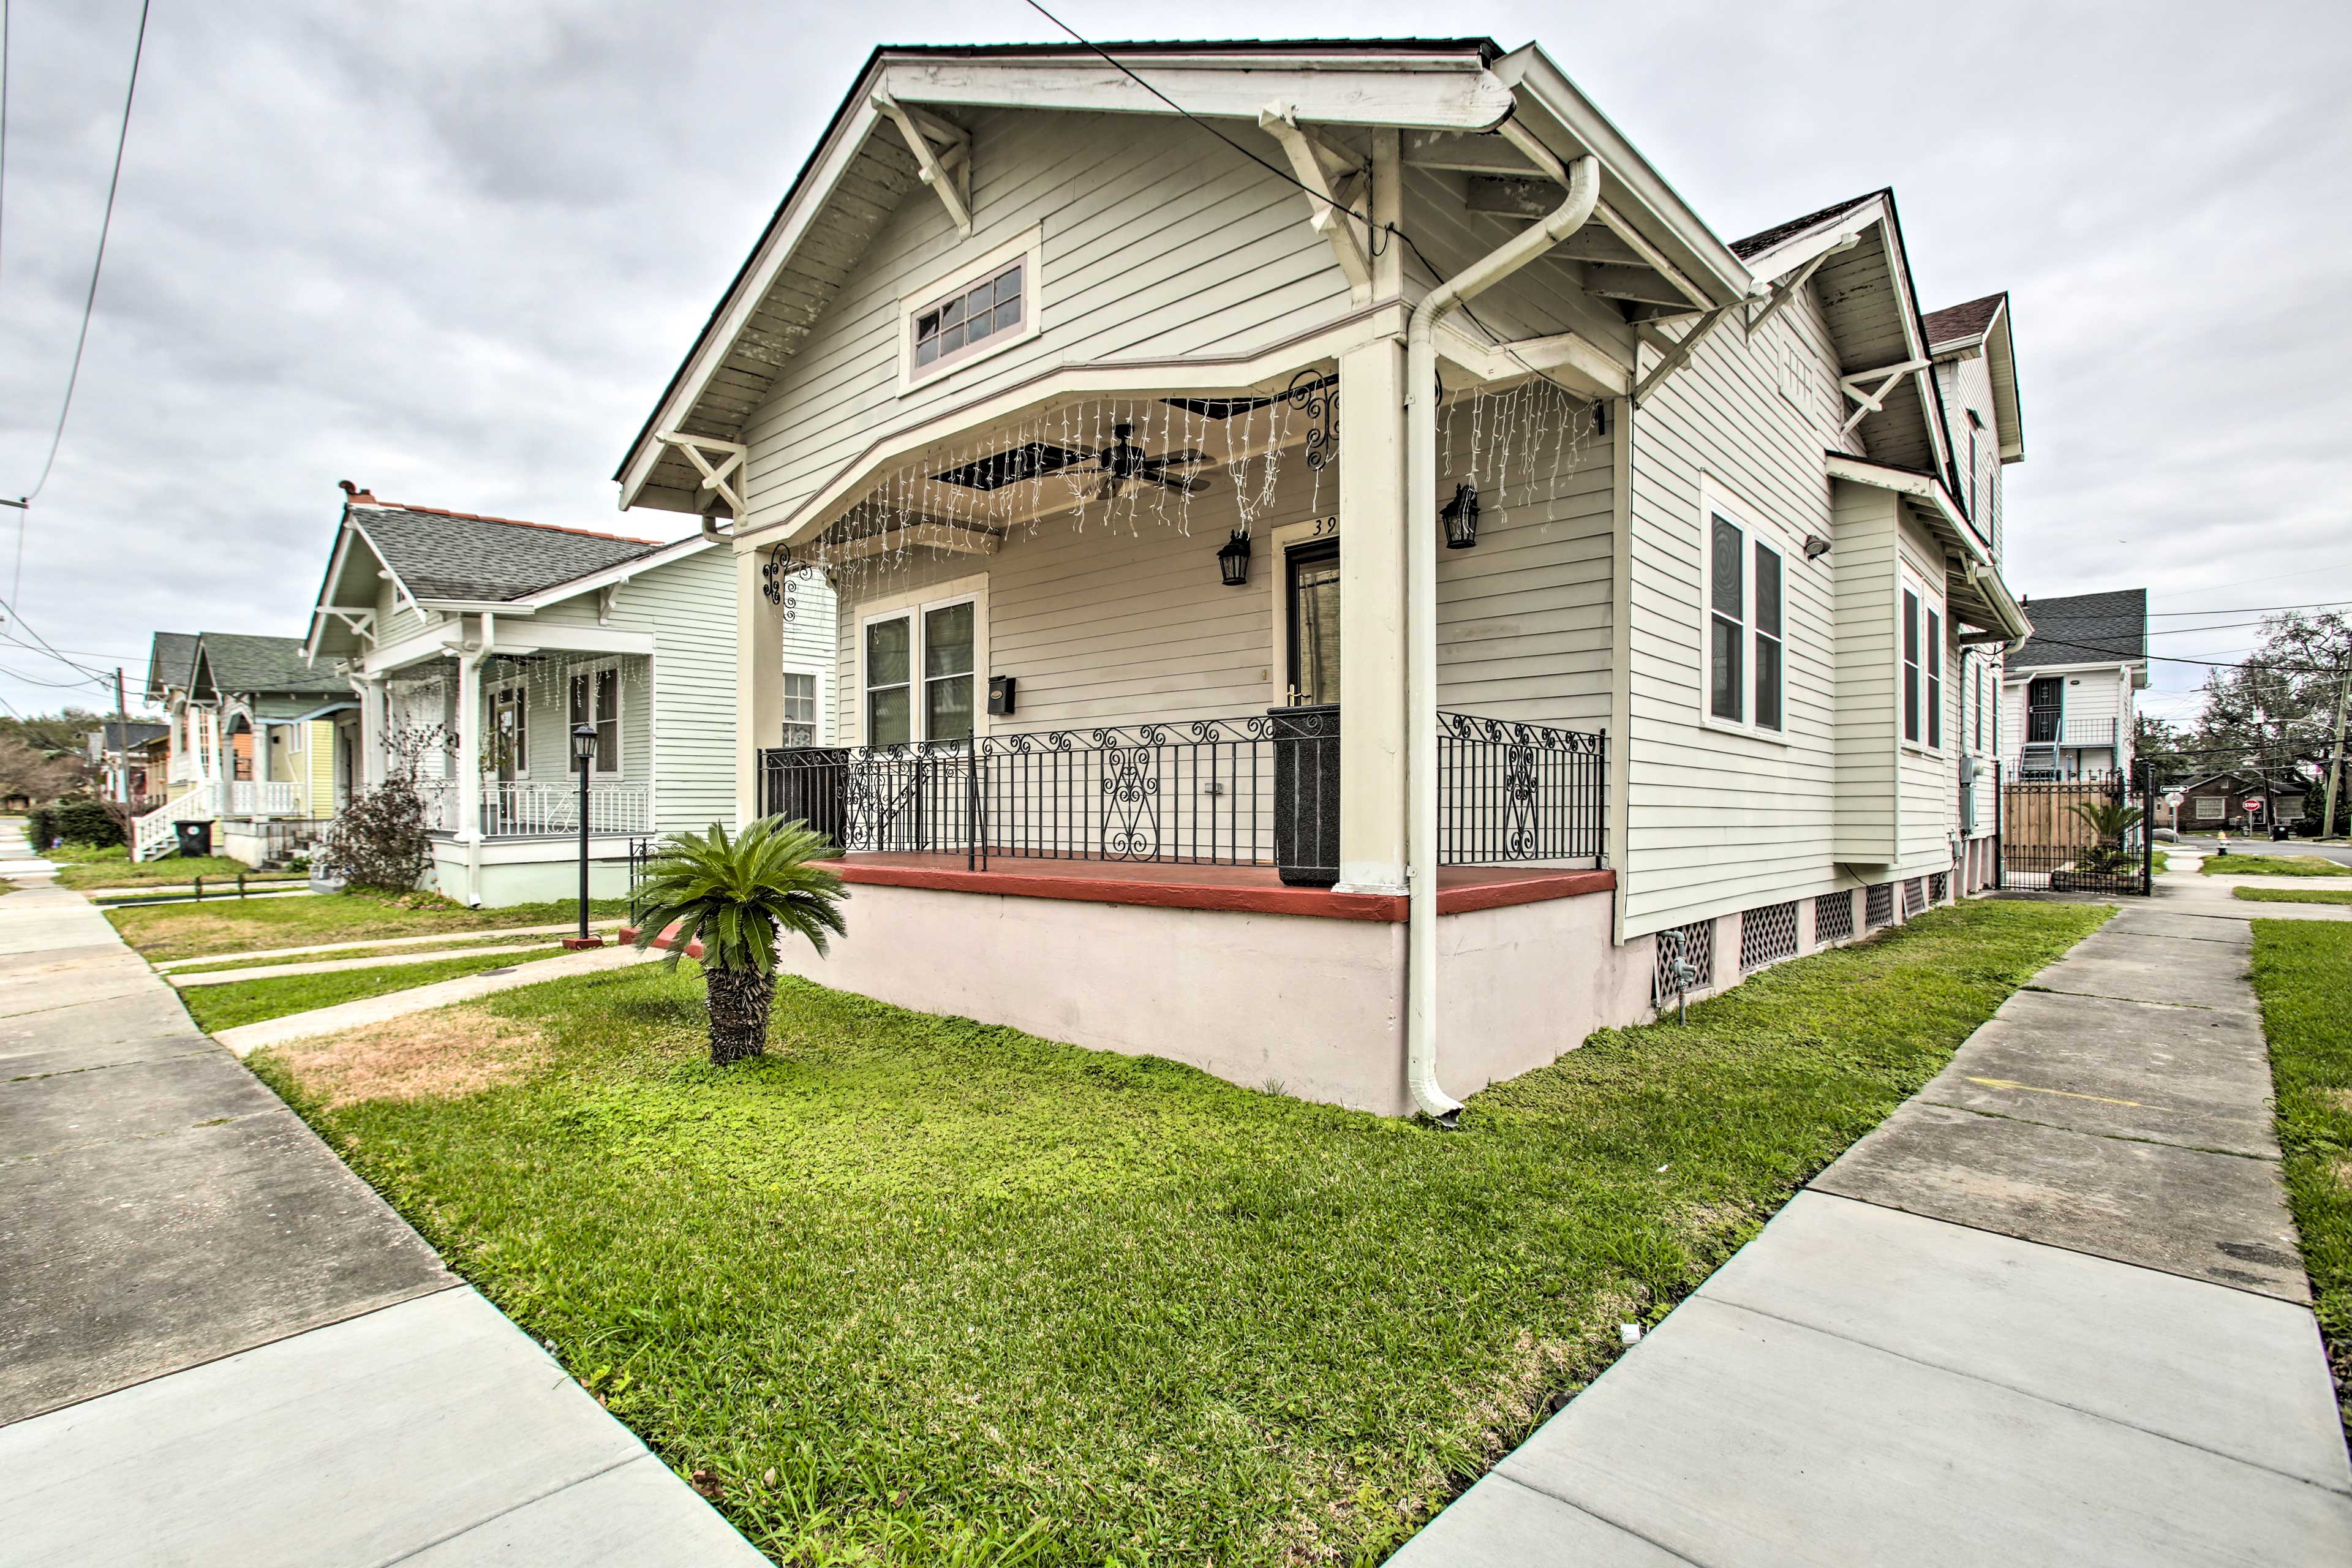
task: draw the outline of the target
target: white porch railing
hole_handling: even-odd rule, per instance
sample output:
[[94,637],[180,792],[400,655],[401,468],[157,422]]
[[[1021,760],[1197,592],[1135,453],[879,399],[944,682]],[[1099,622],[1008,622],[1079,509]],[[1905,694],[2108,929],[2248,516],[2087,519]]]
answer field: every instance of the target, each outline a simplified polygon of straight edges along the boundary
[[158,858],[176,846],[177,837],[174,823],[184,820],[212,820],[217,816],[214,793],[210,785],[202,782],[186,788],[164,805],[132,819],[131,858],[135,862]]
[[272,815],[291,815],[303,809],[300,786],[292,781],[260,781],[243,780],[231,782],[229,816]]
[[[576,783],[485,780],[481,787],[482,832],[486,837],[533,837],[576,833],[579,829],[579,790]],[[594,835],[642,834],[649,829],[650,790],[643,783],[592,783],[589,796],[589,830]],[[456,832],[460,821],[459,791],[457,780],[419,781],[428,832]]]

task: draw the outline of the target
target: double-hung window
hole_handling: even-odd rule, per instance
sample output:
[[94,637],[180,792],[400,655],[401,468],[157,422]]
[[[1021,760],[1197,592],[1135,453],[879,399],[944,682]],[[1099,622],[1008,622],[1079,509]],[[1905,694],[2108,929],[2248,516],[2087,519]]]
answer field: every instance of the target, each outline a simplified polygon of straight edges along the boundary
[[1941,749],[1943,742],[1943,637],[1940,614],[1932,608],[1926,614],[1927,698],[1927,746],[1931,749]]
[[1779,733],[1784,727],[1783,555],[1770,544],[1750,539],[1745,527],[1719,512],[1710,512],[1707,584],[1708,689],[1706,711],[1712,719]]
[[570,724],[574,729],[584,723],[594,726],[598,743],[593,771],[599,774],[616,774],[622,772],[621,689],[617,668],[607,668],[572,674],[569,685]]
[[1902,625],[1901,629],[1903,672],[1903,737],[1907,742],[1917,743],[1922,736],[1921,604],[1919,595],[1907,588],[1902,591]]
[[967,598],[876,616],[866,621],[863,637],[866,744],[872,746],[899,745],[917,741],[963,740],[974,735],[977,605]]
[[813,671],[786,669],[782,674],[782,744],[787,747],[810,747],[817,743],[819,723],[818,711],[818,675]]

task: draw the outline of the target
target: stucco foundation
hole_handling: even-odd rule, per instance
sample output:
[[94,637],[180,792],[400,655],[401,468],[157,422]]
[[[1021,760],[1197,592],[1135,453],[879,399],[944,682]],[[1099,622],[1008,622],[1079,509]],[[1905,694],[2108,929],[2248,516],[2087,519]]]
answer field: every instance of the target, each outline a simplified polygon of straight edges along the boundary
[[[434,838],[430,888],[457,901],[485,907],[500,907],[578,897],[579,885],[577,839],[489,840],[472,847],[456,839]],[[601,900],[628,896],[627,837],[591,837],[591,897]]]
[[[1240,1084],[1389,1115],[1411,1112],[1404,1075],[1404,926],[1396,921],[1110,903],[858,882],[851,890],[849,933],[822,960],[802,946],[787,952],[785,968],[818,983],[922,1011],[972,1018],[1088,1047],[1171,1058]],[[1440,919],[1441,1082],[1459,1096],[1549,1062],[1599,1026],[1638,1021],[1647,1009],[1648,949],[1611,945],[1611,900],[1605,891],[1450,914]]]

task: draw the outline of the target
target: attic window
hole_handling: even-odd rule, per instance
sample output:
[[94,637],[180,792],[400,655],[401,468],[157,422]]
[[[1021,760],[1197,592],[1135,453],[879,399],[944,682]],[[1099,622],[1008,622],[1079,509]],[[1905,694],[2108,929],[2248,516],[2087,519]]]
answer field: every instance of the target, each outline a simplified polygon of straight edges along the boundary
[[1034,337],[1039,330],[1038,288],[1043,229],[1035,229],[902,298],[902,385],[913,386]]
[[999,332],[1015,332],[1025,320],[1026,297],[1024,291],[1024,265],[1019,263],[916,314],[914,356],[919,372],[944,360],[951,360]]

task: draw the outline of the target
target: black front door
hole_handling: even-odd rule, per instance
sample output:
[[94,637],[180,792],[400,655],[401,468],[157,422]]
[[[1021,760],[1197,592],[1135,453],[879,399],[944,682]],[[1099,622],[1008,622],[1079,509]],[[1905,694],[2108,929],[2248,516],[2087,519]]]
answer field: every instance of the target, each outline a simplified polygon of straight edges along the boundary
[[1287,701],[1289,705],[1336,704],[1340,700],[1339,542],[1333,539],[1294,547],[1286,552],[1287,617]]
[[2028,691],[2028,744],[2054,743],[2059,740],[2063,702],[2063,682],[2060,678],[2036,678],[2030,682]]

